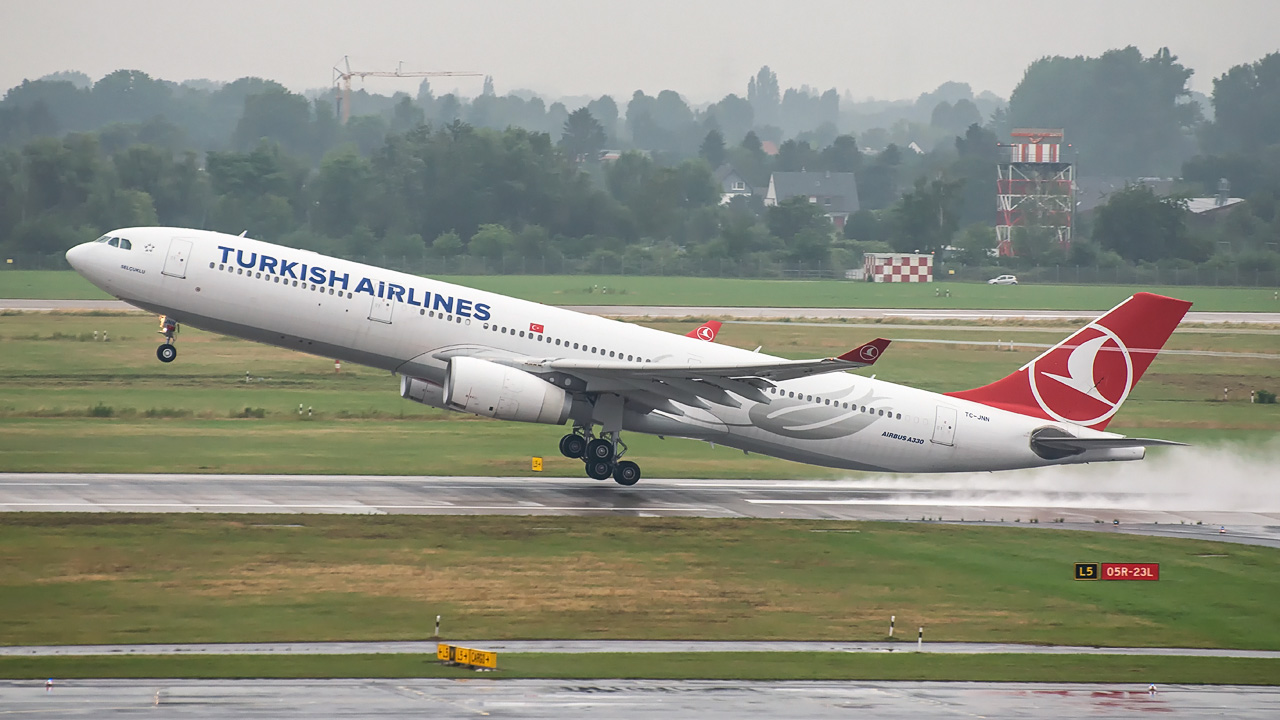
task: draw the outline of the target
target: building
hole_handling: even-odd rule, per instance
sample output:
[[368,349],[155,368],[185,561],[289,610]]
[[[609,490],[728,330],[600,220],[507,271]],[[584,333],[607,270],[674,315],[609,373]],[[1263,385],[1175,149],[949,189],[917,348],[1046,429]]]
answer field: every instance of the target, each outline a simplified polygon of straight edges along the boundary
[[726,204],[730,202],[736,197],[750,198],[754,191],[750,185],[731,165],[725,164],[716,170],[713,175],[715,182],[719,185],[721,192],[721,199],[720,204]]
[[932,282],[933,256],[928,254],[886,253],[864,253],[864,264],[862,278],[869,282]]
[[764,201],[765,206],[774,206],[798,196],[805,196],[812,203],[818,204],[837,229],[842,230],[849,216],[860,209],[856,179],[853,173],[827,172],[773,172]]

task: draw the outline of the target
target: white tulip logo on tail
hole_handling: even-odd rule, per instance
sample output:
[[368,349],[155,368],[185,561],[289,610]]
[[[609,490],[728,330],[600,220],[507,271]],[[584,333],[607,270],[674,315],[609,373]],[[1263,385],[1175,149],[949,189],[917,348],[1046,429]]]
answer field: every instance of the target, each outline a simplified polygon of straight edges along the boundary
[[1033,361],[1028,367],[1031,390],[1040,408],[1049,416],[1059,421],[1088,426],[1103,422],[1115,414],[1132,389],[1134,372],[1130,351],[1113,331],[1095,322],[1087,326],[1067,340],[1058,348]]

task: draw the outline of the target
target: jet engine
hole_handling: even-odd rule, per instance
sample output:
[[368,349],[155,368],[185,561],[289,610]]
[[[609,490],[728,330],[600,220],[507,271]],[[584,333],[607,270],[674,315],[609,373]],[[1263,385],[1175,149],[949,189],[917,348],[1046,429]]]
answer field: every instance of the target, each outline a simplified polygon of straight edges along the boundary
[[444,399],[444,387],[424,379],[406,376],[401,376],[400,383],[400,393],[403,398],[408,399],[433,407],[450,410],[455,410],[446,405]]
[[572,396],[562,389],[526,372],[481,359],[468,357],[455,357],[450,360],[443,391],[443,405],[448,408],[503,420],[562,425],[569,416],[572,406]]

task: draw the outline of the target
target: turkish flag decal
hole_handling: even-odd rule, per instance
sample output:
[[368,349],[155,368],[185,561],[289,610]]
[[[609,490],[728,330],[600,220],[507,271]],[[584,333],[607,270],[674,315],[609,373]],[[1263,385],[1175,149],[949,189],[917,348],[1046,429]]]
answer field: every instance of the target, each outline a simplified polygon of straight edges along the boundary
[[536,323],[530,323],[529,328],[530,332],[539,334],[544,333],[544,325]]

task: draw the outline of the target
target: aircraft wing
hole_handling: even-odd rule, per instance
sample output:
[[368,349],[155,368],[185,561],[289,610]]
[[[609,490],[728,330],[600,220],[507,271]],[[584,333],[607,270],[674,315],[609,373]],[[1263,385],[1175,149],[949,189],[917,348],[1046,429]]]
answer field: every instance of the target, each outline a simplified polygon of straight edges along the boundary
[[703,400],[736,406],[741,406],[729,393],[767,404],[771,398],[761,390],[772,386],[773,382],[873,365],[891,341],[880,338],[853,349],[837,357],[807,360],[781,360],[770,358],[728,365],[720,365],[682,362],[648,362],[606,361],[554,358],[543,359],[529,358],[508,361],[504,363],[539,375],[561,374],[585,381],[587,391],[614,392],[650,407],[677,412],[671,401],[707,408]]

